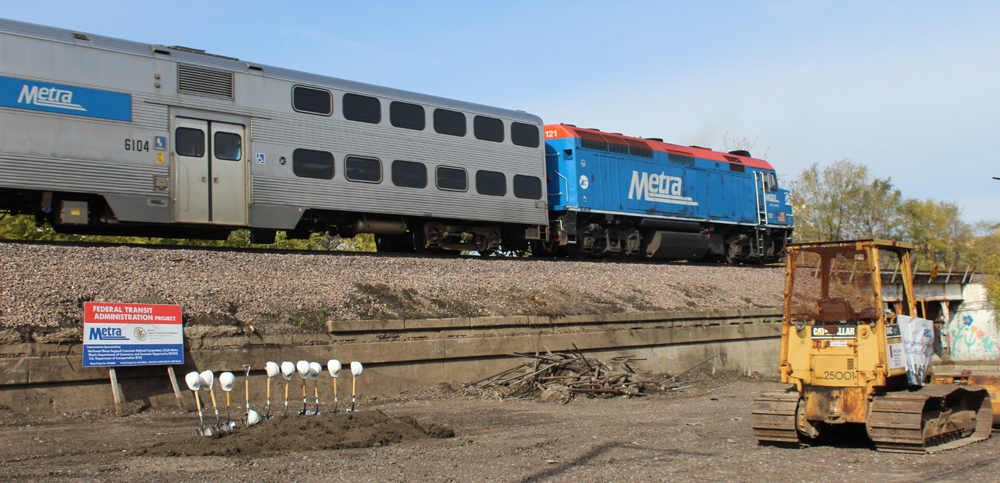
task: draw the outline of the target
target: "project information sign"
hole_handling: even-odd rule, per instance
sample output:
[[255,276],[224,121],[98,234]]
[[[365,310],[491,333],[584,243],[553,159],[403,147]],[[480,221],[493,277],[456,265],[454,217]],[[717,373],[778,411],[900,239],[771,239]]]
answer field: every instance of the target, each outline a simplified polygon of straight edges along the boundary
[[164,365],[183,364],[183,342],[182,309],[181,305],[161,305],[85,302],[84,307],[83,367],[108,367],[146,365]]

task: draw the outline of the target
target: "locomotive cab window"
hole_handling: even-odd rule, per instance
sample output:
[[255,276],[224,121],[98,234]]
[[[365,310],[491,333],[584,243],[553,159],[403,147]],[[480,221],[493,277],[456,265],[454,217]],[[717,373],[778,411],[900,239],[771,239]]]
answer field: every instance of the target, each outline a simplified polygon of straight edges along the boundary
[[513,179],[513,189],[515,197],[520,198],[537,200],[542,198],[542,184],[540,178],[529,176],[519,175],[515,175]]
[[345,159],[345,178],[351,181],[374,183],[380,183],[382,179],[382,169],[380,160],[373,158],[366,158],[350,156]]
[[377,98],[347,93],[343,97],[342,104],[343,114],[346,119],[354,121],[377,124],[381,121],[381,106],[380,102]]
[[300,177],[322,179],[332,179],[334,175],[334,158],[332,154],[328,152],[303,149],[297,149],[293,151],[292,162],[293,172],[296,176]]
[[438,167],[436,170],[436,181],[438,189],[449,191],[467,191],[468,187],[468,178],[467,173],[464,169],[444,167]]
[[390,104],[390,122],[395,127],[416,130],[424,130],[426,122],[424,107],[417,105],[395,101]]
[[499,172],[485,171],[481,170],[476,172],[476,189],[479,194],[494,196],[505,196],[507,188],[506,183],[506,178],[504,174]]
[[511,139],[514,145],[532,148],[537,148],[540,144],[539,130],[536,126],[522,123],[515,122],[511,124]]
[[766,173],[765,178],[767,185],[767,189],[770,191],[777,191],[778,187],[775,174],[773,173]]
[[391,171],[392,182],[395,186],[419,188],[425,188],[427,184],[427,172],[426,167],[423,163],[397,160],[392,162]]
[[466,135],[467,130],[465,114],[459,112],[442,109],[435,109],[433,118],[434,128],[437,133],[462,137]]
[[474,134],[477,139],[495,142],[502,142],[504,139],[504,129],[503,122],[499,119],[480,116],[474,116]]
[[176,129],[175,134],[175,150],[178,155],[183,156],[199,158],[205,156],[205,134],[202,130],[189,128],[185,128],[181,127]]
[[242,157],[242,143],[241,136],[235,133],[221,132],[215,132],[213,139],[213,149],[215,158],[222,160],[240,161]]
[[332,95],[329,91],[309,88],[301,86],[294,86],[292,92],[293,109],[300,112],[322,115],[328,116],[332,114],[333,105],[332,100]]

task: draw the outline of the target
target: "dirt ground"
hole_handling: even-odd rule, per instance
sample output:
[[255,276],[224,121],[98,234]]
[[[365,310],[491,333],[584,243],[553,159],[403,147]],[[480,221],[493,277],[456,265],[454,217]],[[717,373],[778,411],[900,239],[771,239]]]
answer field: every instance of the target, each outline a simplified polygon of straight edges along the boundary
[[[1000,468],[1000,437],[951,451],[925,456],[879,453],[864,439],[796,450],[758,446],[752,436],[749,413],[753,394],[782,387],[775,382],[728,378],[691,380],[691,387],[660,395],[626,399],[578,399],[566,404],[467,397],[460,392],[428,391],[430,399],[375,401],[359,409],[363,412],[413,420],[411,427],[430,427],[430,422],[454,430],[455,437],[416,439],[370,447],[328,450],[287,450],[267,454],[240,453],[230,456],[151,456],[158,444],[196,439],[197,413],[173,411],[149,411],[122,418],[106,414],[70,414],[58,416],[0,415],[0,481],[253,481],[257,482],[498,481],[508,482],[579,481],[818,482],[856,482],[995,481]],[[271,425],[276,437],[295,428]],[[322,430],[313,436],[322,440]]]

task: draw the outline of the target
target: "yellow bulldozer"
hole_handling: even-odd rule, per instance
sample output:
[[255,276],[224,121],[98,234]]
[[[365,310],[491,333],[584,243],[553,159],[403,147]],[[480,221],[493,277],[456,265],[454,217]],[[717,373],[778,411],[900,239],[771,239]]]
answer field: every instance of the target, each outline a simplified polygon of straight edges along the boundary
[[[784,310],[779,371],[781,382],[795,384],[785,391],[761,393],[755,400],[752,412],[753,432],[759,443],[799,447],[816,440],[822,434],[847,433],[848,424],[863,425],[879,451],[924,453],[953,448],[988,438],[993,425],[992,405],[987,390],[976,386],[940,383],[920,374],[918,381],[907,377],[908,365],[899,323],[906,316],[917,316],[913,291],[910,243],[879,240],[788,245],[787,251]],[[895,259],[904,286],[900,302],[883,303],[880,267],[886,257]]]

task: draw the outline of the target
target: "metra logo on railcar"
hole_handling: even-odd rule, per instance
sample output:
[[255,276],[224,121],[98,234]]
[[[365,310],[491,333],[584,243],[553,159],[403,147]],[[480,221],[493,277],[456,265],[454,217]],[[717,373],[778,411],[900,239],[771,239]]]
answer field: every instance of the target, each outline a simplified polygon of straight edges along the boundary
[[659,174],[642,172],[633,171],[632,179],[629,194],[629,199],[637,198],[648,201],[695,206],[699,205],[690,197],[681,196],[682,188],[682,179],[674,176],[669,176],[664,173]]
[[120,341],[129,341],[128,337],[122,335],[122,332],[121,328],[107,327],[91,327],[89,333],[88,340],[97,340]]
[[30,86],[26,84],[23,85],[17,101],[19,103],[33,104],[39,106],[67,109],[78,111],[87,111],[81,105],[72,103],[73,92],[69,90],[60,89],[53,86],[49,87]]

